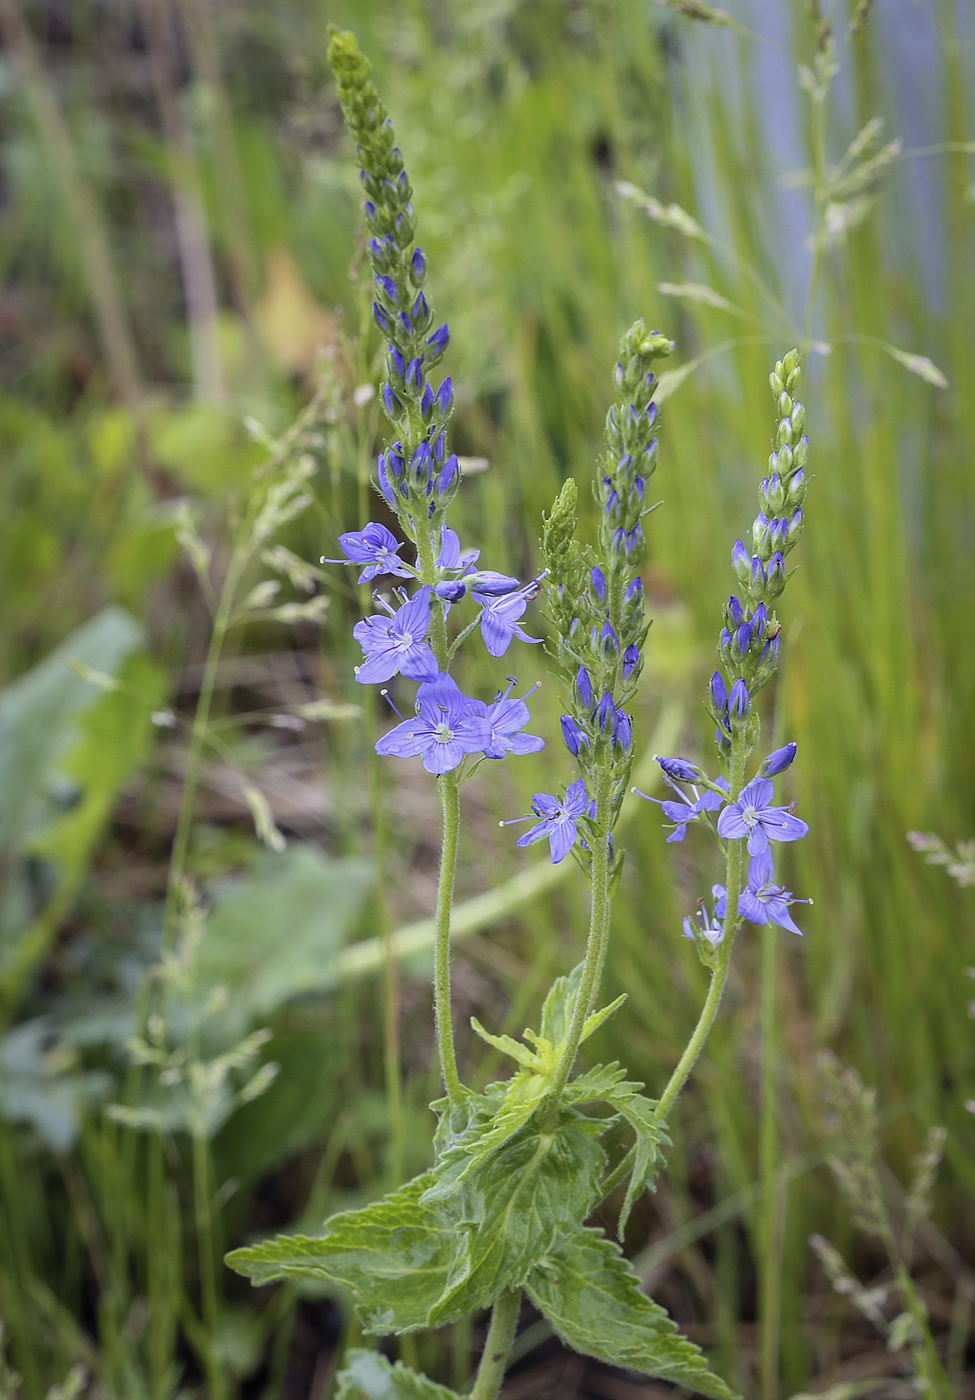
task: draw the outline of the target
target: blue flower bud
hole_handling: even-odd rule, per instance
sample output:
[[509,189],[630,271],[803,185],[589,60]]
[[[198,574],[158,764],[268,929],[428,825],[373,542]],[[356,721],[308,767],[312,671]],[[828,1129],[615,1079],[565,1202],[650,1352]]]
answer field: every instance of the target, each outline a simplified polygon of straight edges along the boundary
[[397,325],[402,335],[406,339],[411,339],[414,333],[414,329],[412,321],[406,312],[401,312],[397,318]]
[[442,465],[444,459],[445,445],[446,441],[445,434],[442,430],[437,435],[433,441],[433,451],[434,457],[438,465]]
[[402,477],[405,469],[405,460],[402,453],[400,440],[396,440],[388,450],[386,455],[388,468],[392,475],[398,480]]
[[619,747],[625,752],[629,749],[632,736],[632,723],[629,715],[618,709],[613,734],[613,745]]
[[764,638],[767,624],[767,610],[764,603],[761,603],[755,611],[751,623],[754,636],[760,641]]
[[752,632],[751,627],[747,622],[743,622],[737,630],[736,637],[736,641],[739,652],[743,658],[747,653],[750,645]]
[[402,354],[395,345],[390,345],[387,353],[388,369],[391,379],[394,375],[400,380],[405,379],[406,369],[406,363]]
[[392,327],[388,316],[378,301],[374,301],[372,309],[375,322],[382,335],[388,339],[391,334]]
[[365,210],[367,218],[371,224],[375,218],[376,214],[376,206],[373,201],[366,199],[365,202]]
[[402,412],[402,404],[393,392],[388,382],[383,385],[383,399],[387,412],[390,417],[399,416]]
[[661,767],[666,775],[673,780],[692,783],[698,782],[704,775],[702,770],[697,766],[682,758],[669,758],[653,755],[654,759]]
[[722,651],[726,651],[730,647],[732,639],[732,634],[728,628],[723,628],[720,634],[719,643]]
[[565,743],[572,756],[576,757],[582,748],[589,748],[588,739],[584,732],[569,715],[562,715],[560,721]]
[[624,597],[625,602],[630,603],[636,599],[642,601],[644,589],[642,580],[638,575],[632,579],[625,592]]
[[727,707],[728,696],[725,684],[720,672],[716,671],[712,676],[708,686],[714,707],[719,714],[724,712]]
[[374,238],[369,241],[368,246],[371,260],[375,271],[380,271],[386,266],[386,248],[383,240],[379,238]]
[[593,706],[594,696],[592,684],[588,672],[584,667],[580,667],[576,679],[575,686],[577,694],[584,708],[591,711]]
[[617,714],[615,705],[611,694],[607,692],[603,697],[599,704],[596,715],[596,721],[603,734],[612,732],[615,727]]
[[619,642],[615,630],[607,620],[600,635],[600,644],[607,656],[619,653]]
[[760,767],[758,776],[764,778],[772,777],[786,769],[794,760],[797,750],[797,745],[794,741],[775,751],[766,758]]
[[425,422],[431,417],[434,401],[434,397],[432,388],[428,381],[424,386],[423,394],[420,403],[420,410],[422,416]]
[[432,317],[425,295],[420,291],[411,309],[411,315],[419,333],[425,331]]
[[776,552],[769,561],[766,571],[767,586],[769,594],[774,597],[781,592],[785,584],[785,573],[783,556],[781,552]]
[[716,743],[719,751],[726,752],[730,751],[731,747],[731,741],[725,730],[719,726],[715,732]]
[[451,454],[436,479],[436,492],[439,497],[443,497],[453,486],[459,478],[459,462],[456,454]]
[[422,364],[419,358],[415,358],[410,361],[406,371],[406,378],[409,388],[416,393],[419,393],[423,384]]
[[434,585],[434,593],[443,600],[450,603],[454,603],[460,600],[466,592],[466,584],[461,580],[447,580]]
[[789,548],[793,547],[797,542],[802,532],[804,525],[804,519],[802,509],[797,509],[791,519],[788,521],[786,533],[786,543]]
[[751,708],[751,699],[747,688],[743,680],[737,679],[732,687],[728,701],[728,711],[733,729],[739,727],[749,715]]
[[760,596],[764,590],[766,585],[766,577],[762,562],[757,556],[753,556],[751,562],[751,585],[753,593],[757,596]]
[[412,279],[417,288],[421,287],[426,277],[426,265],[424,255],[420,249],[416,248],[413,253],[411,260],[410,269]]
[[623,654],[623,675],[624,679],[628,678],[640,660],[640,651],[636,644],[630,644],[625,650]]
[[449,412],[453,397],[452,380],[448,376],[442,383],[436,395],[436,404],[439,413],[444,416]]
[[591,576],[593,587],[600,602],[601,603],[605,601],[606,593],[606,584],[605,577],[601,569],[598,566],[593,568]]
[[381,293],[384,293],[387,299],[395,306],[398,299],[398,290],[396,284],[390,277],[383,275],[376,275],[376,281],[377,287]]
[[733,566],[740,581],[743,585],[747,585],[750,574],[750,557],[742,542],[738,539],[733,548]]
[[739,599],[734,595],[730,595],[726,610],[726,618],[729,627],[733,627],[737,629],[742,623],[744,615]]
[[388,457],[381,454],[378,460],[377,474],[381,492],[388,503],[394,510],[398,509],[400,504],[395,493],[394,487],[389,475],[387,465]]
[[427,478],[430,469],[431,455],[429,441],[424,441],[419,445],[410,462],[410,474],[418,482]]
[[445,324],[440,326],[434,334],[428,338],[427,344],[431,351],[436,355],[442,355],[446,348],[449,341],[449,327]]

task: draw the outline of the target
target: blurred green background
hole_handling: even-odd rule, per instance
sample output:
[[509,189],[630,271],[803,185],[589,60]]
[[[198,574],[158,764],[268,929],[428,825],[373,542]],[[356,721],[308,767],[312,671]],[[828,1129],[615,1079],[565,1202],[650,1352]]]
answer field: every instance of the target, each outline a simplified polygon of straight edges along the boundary
[[[685,0],[280,0],[0,0],[0,572],[0,1304],[10,1369],[0,1395],[325,1397],[351,1324],[342,1298],[251,1290],[218,1263],[223,1248],[370,1198],[427,1161],[435,1081],[424,949],[438,843],[435,792],[418,768],[369,758],[378,716],[352,679],[351,625],[369,600],[339,568],[309,579],[273,545],[313,564],[378,509],[366,482],[382,432],[357,177],[324,59],[329,21],[355,28],[393,117],[412,180],[434,305],[450,325],[456,449],[474,460],[453,523],[490,566],[531,576],[542,517],[567,474],[584,486],[599,451],[617,339],[639,314],[677,340],[661,412],[660,509],[649,522],[650,664],[636,730],[641,747],[711,756],[702,697],[731,576],[730,545],[751,523],[773,423],[767,371],[792,344],[802,345],[814,472],[797,572],[784,602],[784,667],[767,707],[766,734],[800,744],[788,786],[813,834],[789,853],[788,884],[809,898],[802,944],[744,929],[719,1026],[676,1115],[668,1175],[634,1214],[627,1240],[659,1297],[734,1384],[765,1399],[888,1373],[897,1362],[833,1295],[806,1241],[816,1231],[846,1249],[866,1281],[884,1274],[832,1187],[814,1060],[826,1046],[878,1088],[887,1186],[895,1209],[926,1129],[942,1123],[949,1139],[915,1268],[960,1393],[975,1367],[970,1335],[975,1269],[975,1036],[965,969],[975,962],[971,896],[908,846],[912,828],[962,841],[975,830],[975,73],[975,24],[965,0],[838,7],[730,0],[726,14]],[[718,873],[703,840],[668,848],[653,808],[632,814],[607,990],[631,995],[591,1053],[622,1060],[652,1094],[675,1063],[703,999],[704,975],[679,923]],[[578,960],[587,910],[578,872],[551,881],[543,860],[532,898],[470,909],[454,960],[461,1053],[473,1074],[489,1075],[465,1017],[515,1032],[535,1014],[548,978]],[[499,886],[527,864],[496,824],[567,778],[556,691],[535,648],[505,657],[523,685],[545,680],[532,709],[546,752],[483,771],[466,793],[460,902]],[[539,1329],[526,1332],[509,1395],[658,1395],[597,1367],[575,1371]],[[430,1372],[462,1384],[471,1340],[462,1329],[413,1344]],[[272,481],[309,495],[264,541],[246,535]],[[488,698],[503,678],[478,643],[461,657],[464,687]],[[214,649],[212,615],[230,571],[238,609]],[[410,956],[394,976],[381,939],[401,927]],[[839,70],[819,92],[830,23]],[[249,595],[276,570],[285,589]]]

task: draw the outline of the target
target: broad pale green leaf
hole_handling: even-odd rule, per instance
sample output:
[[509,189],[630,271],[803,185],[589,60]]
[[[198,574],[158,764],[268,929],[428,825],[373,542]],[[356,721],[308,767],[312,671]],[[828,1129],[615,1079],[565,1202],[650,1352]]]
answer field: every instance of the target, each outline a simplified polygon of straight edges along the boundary
[[580,963],[566,976],[561,976],[554,981],[543,1003],[540,1034],[553,1045],[559,1044],[566,1034],[571,1017],[574,998],[580,984],[585,963]]
[[69,636],[54,652],[0,693],[0,850],[21,848],[25,838],[45,823],[48,790],[66,752],[77,742],[77,719],[104,697],[105,691],[82,677],[73,663],[79,662],[91,672],[100,673],[110,685],[129,656],[143,644],[143,630],[133,617],[118,607],[108,607]]
[[[437,1170],[437,1184],[427,1195],[427,1201],[445,1200],[459,1189],[462,1182],[484,1161],[496,1151],[528,1122],[548,1092],[550,1079],[527,1070],[520,1070],[507,1083],[496,1083],[489,1086],[491,1093],[472,1099],[470,1123],[466,1131],[452,1140],[441,1152]],[[442,1144],[447,1136],[440,1132],[439,1139]]]
[[400,1363],[392,1364],[384,1357],[376,1352],[354,1350],[349,1353],[348,1364],[339,1375],[336,1400],[460,1400],[457,1392],[432,1381]]
[[119,667],[118,676],[105,676],[105,688],[88,685],[90,705],[75,713],[66,733],[52,735],[52,744],[66,744],[48,778],[74,800],[60,803],[23,842],[23,853],[49,862],[56,877],[50,898],[32,922],[7,941],[0,952],[0,987],[6,997],[14,1000],[34,967],[42,960],[75,901],[124,784],[141,763],[152,738],[151,715],[163,701],[167,683],[163,670],[150,658],[138,652],[130,653]]
[[487,1160],[479,1165],[442,1207],[463,1234],[462,1245],[453,1261],[443,1294],[430,1312],[429,1325],[440,1325],[490,1303],[503,1289],[522,1284],[535,1264],[566,1234],[582,1223],[594,1205],[606,1156],[596,1139],[606,1125],[565,1109],[553,1131],[543,1131],[534,1123],[528,1124]]
[[421,1203],[420,1197],[434,1183],[434,1173],[426,1173],[382,1200],[362,1209],[338,1214],[327,1221],[321,1237],[283,1236],[229,1253],[226,1263],[258,1285],[286,1278],[313,1278],[342,1284],[351,1292],[356,1310],[366,1332],[383,1334],[413,1331],[428,1326],[428,1316],[447,1286],[449,1270],[463,1241],[433,1209]]
[[735,1400],[735,1392],[710,1371],[701,1349],[679,1334],[665,1310],[641,1292],[637,1277],[617,1246],[596,1229],[580,1228],[559,1242],[531,1273],[525,1285],[529,1296],[566,1344],[580,1352],[603,1361],[670,1381],[718,1400]]

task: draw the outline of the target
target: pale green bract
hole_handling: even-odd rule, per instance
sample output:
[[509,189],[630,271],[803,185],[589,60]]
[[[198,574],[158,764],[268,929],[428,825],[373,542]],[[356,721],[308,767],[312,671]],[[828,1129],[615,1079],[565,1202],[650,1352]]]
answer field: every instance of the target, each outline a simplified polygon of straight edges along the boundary
[[565,1343],[576,1350],[606,1362],[671,1381],[718,1400],[732,1400],[736,1393],[710,1371],[699,1348],[679,1334],[665,1310],[641,1293],[638,1279],[616,1245],[597,1230],[583,1228],[568,1236],[533,1271],[526,1283],[526,1292]]

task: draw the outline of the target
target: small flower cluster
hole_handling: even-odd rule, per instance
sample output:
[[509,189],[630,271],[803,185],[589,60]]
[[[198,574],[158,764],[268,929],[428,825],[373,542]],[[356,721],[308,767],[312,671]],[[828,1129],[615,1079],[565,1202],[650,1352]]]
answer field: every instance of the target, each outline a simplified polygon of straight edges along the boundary
[[[770,779],[791,765],[796,753],[796,743],[791,743],[773,753],[763,762],[755,779],[745,786],[735,801],[729,800],[727,781],[722,777],[713,783],[698,766],[683,758],[657,758],[667,784],[677,793],[680,802],[662,801],[663,812],[676,826],[667,841],[683,840],[688,824],[701,823],[711,826],[710,813],[719,812],[714,829],[721,841],[744,840],[750,858],[745,886],[739,894],[738,909],[745,918],[758,925],[772,923],[800,934],[788,911],[791,904],[812,902],[798,899],[775,882],[771,842],[793,842],[808,834],[808,824],[795,816],[791,808],[772,806],[774,787]],[[709,952],[723,941],[726,934],[727,892],[722,884],[712,886],[713,916],[701,901],[696,919],[684,918],[684,933]],[[686,795],[679,784],[690,786],[691,796]]]
[[808,439],[804,434],[806,411],[795,395],[800,380],[799,354],[794,350],[776,365],[769,379],[777,411],[776,433],[766,475],[759,488],[760,511],[752,526],[750,551],[740,539],[733,548],[733,562],[740,590],[727,601],[718,652],[725,672],[716,671],[709,686],[709,708],[717,726],[716,737],[719,750],[727,754],[734,734],[749,727],[753,697],[773,676],[778,666],[780,624],[771,607],[786,586],[785,558],[800,539],[804,523],[802,505],[807,487]]
[[[809,449],[803,405],[794,397],[800,374],[798,352],[793,351],[775,365],[770,382],[777,409],[775,448],[759,492],[762,509],[752,528],[753,553],[750,557],[740,539],[732,555],[741,595],[729,598],[718,650],[731,686],[720,670],[713,673],[708,688],[708,708],[717,725],[717,746],[727,774],[713,781],[699,766],[683,758],[657,758],[667,784],[679,799],[660,802],[666,817],[674,824],[667,841],[682,841],[691,823],[710,826],[728,858],[729,879],[736,872],[732,902],[724,885],[712,886],[713,912],[701,901],[697,917],[684,919],[684,933],[696,942],[703,961],[714,966],[715,950],[734,932],[740,917],[760,925],[772,923],[800,934],[788,910],[793,903],[806,903],[775,882],[772,843],[791,843],[807,835],[809,827],[789,807],[773,806],[773,778],[791,765],[797,750],[793,742],[767,756],[752,781],[744,783],[745,764],[758,739],[760,724],[751,699],[776,671],[779,648],[779,622],[768,606],[781,594],[786,578],[784,560],[801,535]],[[747,873],[742,870],[743,855],[731,860],[732,843],[742,842],[748,857]]]
[[626,708],[635,692],[643,662],[642,653],[648,629],[640,567],[644,553],[643,517],[648,513],[647,488],[657,460],[654,359],[669,354],[674,344],[658,332],[649,332],[640,320],[624,335],[615,372],[617,401],[608,412],[605,433],[606,452],[599,466],[595,495],[601,508],[597,550],[584,550],[575,542],[576,486],[568,481],[544,525],[543,554],[551,575],[548,604],[560,639],[556,658],[566,678],[567,713],[561,719],[564,741],[583,773],[582,781],[572,784],[563,802],[546,794],[536,794],[533,810],[544,820],[521,839],[520,845],[549,835],[553,861],[561,860],[587,830],[596,817],[592,795],[596,771],[611,769],[609,827],[616,821],[632,765],[632,719]]
[[[458,536],[443,520],[461,479],[457,456],[447,450],[446,427],[454,403],[449,377],[435,389],[426,376],[442,359],[450,338],[446,324],[431,333],[434,317],[425,293],[427,262],[414,240],[416,226],[410,184],[389,118],[370,79],[370,67],[351,34],[335,31],[330,38],[329,55],[346,121],[356,140],[370,239],[368,247],[375,280],[374,319],[386,343],[382,406],[398,437],[378,458],[378,487],[416,549],[415,565],[401,558],[402,545],[388,528],[375,521],[339,537],[343,561],[361,566],[359,584],[385,576],[418,582],[411,597],[401,585],[394,590],[394,601],[375,593],[378,612],[356,624],[353,634],[365,653],[355,679],[362,684],[387,682],[397,674],[420,683],[413,718],[404,720],[377,742],[377,752],[401,757],[420,756],[429,772],[442,775],[460,768],[467,756],[495,758],[538,751],[544,741],[521,732],[531,719],[524,699],[511,698],[514,682],[489,705],[463,695],[447,672],[459,642],[478,625],[489,654],[503,657],[513,638],[534,643],[519,623],[541,580],[522,585],[517,578],[476,567],[480,551],[462,552]],[[469,593],[480,612],[448,648],[447,617],[452,607]]]

